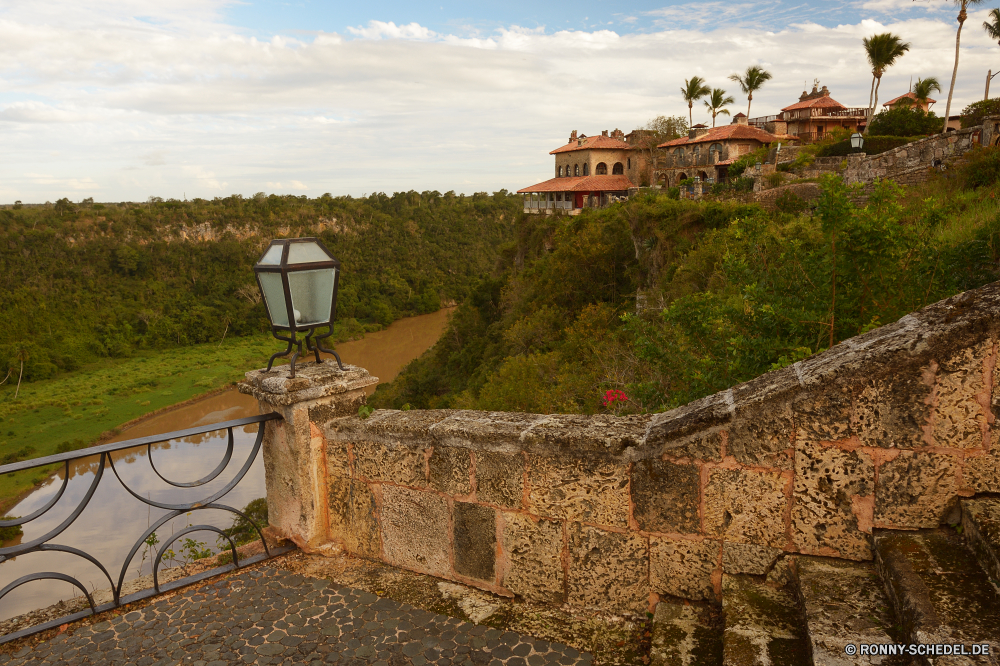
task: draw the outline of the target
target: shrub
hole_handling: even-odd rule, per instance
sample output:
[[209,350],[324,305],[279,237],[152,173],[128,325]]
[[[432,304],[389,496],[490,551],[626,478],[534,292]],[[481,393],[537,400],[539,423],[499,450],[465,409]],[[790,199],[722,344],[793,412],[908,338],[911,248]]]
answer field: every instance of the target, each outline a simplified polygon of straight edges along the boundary
[[942,120],[932,112],[926,113],[918,107],[909,107],[901,106],[890,109],[885,109],[874,116],[869,131],[871,135],[880,136],[911,137],[935,134],[941,132]]
[[981,125],[985,116],[1000,115],[1000,98],[992,98],[988,100],[981,100],[968,105],[961,114],[962,129]]
[[[14,525],[16,526],[4,527],[0,527],[0,545],[17,537],[22,536],[23,533],[21,525]],[[0,516],[0,521],[6,521],[15,519],[15,516]]]
[[767,175],[766,180],[767,184],[771,187],[777,187],[781,185],[783,181],[782,173],[775,172]]
[[967,154],[966,163],[962,168],[965,187],[971,189],[992,185],[1000,182],[1000,146],[991,148],[979,148]]
[[727,173],[728,178],[732,179],[740,176],[749,168],[754,166],[758,162],[763,163],[766,159],[770,149],[768,146],[762,146],[756,150],[742,156],[729,166]]
[[669,199],[678,200],[680,199],[680,187],[670,187],[667,191],[667,196]]
[[790,190],[786,190],[775,199],[775,206],[781,213],[797,214],[805,210],[808,206],[807,202]]

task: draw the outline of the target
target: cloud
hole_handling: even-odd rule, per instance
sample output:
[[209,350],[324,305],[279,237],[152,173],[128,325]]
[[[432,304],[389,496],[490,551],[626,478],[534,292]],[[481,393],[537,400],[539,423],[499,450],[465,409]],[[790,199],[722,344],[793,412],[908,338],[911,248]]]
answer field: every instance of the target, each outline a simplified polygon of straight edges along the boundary
[[367,39],[405,39],[428,40],[436,37],[436,33],[414,22],[398,26],[394,23],[371,20],[367,27],[349,27],[348,31],[357,36]]

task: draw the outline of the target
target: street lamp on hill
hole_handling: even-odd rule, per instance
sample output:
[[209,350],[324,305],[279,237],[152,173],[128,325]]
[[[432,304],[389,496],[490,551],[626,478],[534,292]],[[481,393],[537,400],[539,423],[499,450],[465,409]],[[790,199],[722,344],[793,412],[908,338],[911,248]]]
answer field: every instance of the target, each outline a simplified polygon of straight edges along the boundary
[[[307,350],[313,352],[317,363],[321,363],[320,350],[333,354],[341,371],[345,368],[336,352],[321,345],[322,340],[332,335],[339,279],[340,264],[317,238],[275,239],[253,268],[264,300],[274,337],[288,343],[287,349],[271,356],[267,368],[269,372],[276,357],[287,356],[295,346],[297,350],[291,357],[291,377],[295,378],[295,361],[303,353],[303,341]],[[316,336],[316,329],[328,327],[325,333]],[[304,332],[304,338],[296,337]]]
[[850,138],[851,145],[853,152],[859,152],[863,148],[864,142],[864,137],[861,133],[855,132]]

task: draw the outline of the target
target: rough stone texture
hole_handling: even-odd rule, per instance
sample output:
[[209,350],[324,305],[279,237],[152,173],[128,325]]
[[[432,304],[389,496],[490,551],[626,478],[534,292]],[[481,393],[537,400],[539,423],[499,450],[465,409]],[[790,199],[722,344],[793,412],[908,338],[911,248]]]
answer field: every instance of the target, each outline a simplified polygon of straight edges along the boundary
[[861,440],[866,446],[891,448],[908,448],[928,445],[923,428],[929,424],[931,409],[928,403],[932,388],[919,374],[897,375],[892,380],[874,379],[869,381],[856,400],[856,429]]
[[428,461],[430,482],[430,487],[441,492],[454,496],[465,496],[471,494],[472,490],[470,476],[471,460],[471,452],[467,449],[436,446]]
[[738,469],[718,468],[711,470],[704,496],[704,522],[706,535],[722,538],[726,541],[781,547],[785,545],[785,512],[787,504],[785,493],[786,479],[779,472],[763,472]]
[[622,417],[615,417],[608,415],[585,416],[581,415],[551,415],[535,424],[524,433],[523,439],[528,451],[544,453],[556,453],[568,451],[579,452],[589,451],[611,454],[619,454],[642,443],[649,423],[653,417],[649,415],[637,415]]
[[522,506],[524,483],[525,461],[521,454],[508,454],[485,451],[477,451],[475,455],[476,463],[476,495],[478,501],[506,508],[518,508]]
[[978,398],[984,391],[984,360],[992,354],[992,340],[988,340],[974,347],[963,349],[941,361],[936,377],[935,394],[935,406],[933,412],[935,446],[955,448],[978,448],[983,446],[982,428],[987,420]]
[[[1000,445],[993,443],[991,451],[987,454],[966,456],[965,460],[963,480],[966,486],[976,493],[991,492],[1000,492]],[[1000,429],[1000,424],[995,422],[992,431],[994,437]]]
[[686,405],[654,416],[647,429],[645,443],[645,447],[664,447],[684,438],[728,424],[732,418],[734,408],[731,390],[702,398]]
[[792,457],[791,453],[793,428],[790,407],[786,404],[776,404],[769,401],[759,403],[740,411],[737,418],[729,430],[727,453],[744,465],[784,469],[792,469]]
[[650,538],[650,586],[654,592],[687,599],[708,600],[715,600],[714,586],[712,577],[718,566],[720,545],[718,541],[673,540],[654,536]]
[[522,514],[504,513],[503,549],[506,554],[507,564],[501,584],[512,593],[533,602],[559,604],[564,601],[565,593],[564,569],[562,564],[563,540],[563,529],[560,523],[543,519],[535,520]]
[[454,549],[454,567],[457,574],[491,583],[495,581],[496,543],[496,514],[494,509],[470,503],[455,502],[453,511]]
[[796,445],[795,462],[795,498],[792,514],[792,539],[802,553],[832,554],[831,549],[842,557],[865,560],[871,558],[870,534],[873,517],[874,497],[874,464],[869,454],[859,450],[848,451],[833,447],[801,443]]
[[659,601],[654,612],[651,642],[650,661],[651,666],[674,666],[713,665],[722,663],[722,642],[719,624],[720,616],[710,604],[694,604],[672,601]]
[[435,438],[444,445],[509,452],[521,451],[524,447],[523,434],[527,429],[547,418],[541,415],[534,414],[464,410],[452,413],[448,418],[434,425],[431,430]]
[[349,441],[365,440],[390,445],[406,444],[412,446],[427,447],[435,445],[435,440],[430,433],[433,426],[454,414],[455,410],[377,410],[366,419],[362,419],[355,416],[327,424],[326,433],[328,438]]
[[647,577],[649,563],[646,539],[631,533],[609,532],[574,522],[569,528],[570,536],[569,551],[570,559],[567,602],[573,605],[600,608],[614,611],[640,614],[647,610],[649,601],[649,588]]
[[839,441],[847,439],[854,434],[851,422],[853,397],[847,387],[834,386],[807,392],[797,399],[792,406],[793,415],[797,427],[796,444]]
[[746,576],[736,576],[725,574],[722,579],[723,607],[725,618],[724,647],[724,665],[729,666],[756,666],[764,664],[772,666],[799,666],[810,663],[808,639],[805,634],[797,599],[788,590],[765,583],[761,584]]
[[631,477],[631,491],[633,507],[633,516],[641,529],[649,532],[684,533],[697,533],[700,529],[699,507],[700,501],[700,471],[697,466],[656,460],[642,460],[635,463]]
[[381,553],[381,540],[376,514],[375,500],[368,486],[362,482],[348,477],[330,477],[329,484],[330,537],[343,545],[348,552],[365,557],[379,557]]
[[333,396],[342,396],[336,400],[326,401],[314,406],[316,416],[324,421],[337,416],[344,416],[357,413],[357,408],[364,403],[363,397],[359,400],[358,391],[363,395],[364,388],[378,383],[378,378],[370,376],[367,370],[347,364],[342,372],[334,362],[303,362],[296,365],[296,378],[290,378],[290,365],[280,365],[270,371],[258,370],[247,372],[245,381],[239,383],[238,390],[276,407],[283,407]]
[[781,549],[751,544],[745,544],[726,542],[723,546],[723,572],[731,574],[741,574],[764,575],[769,572],[782,553]]
[[380,509],[384,559],[391,564],[405,568],[446,578],[450,577],[451,569],[449,561],[449,512],[446,500],[434,494],[387,485],[381,487],[382,499]]
[[414,446],[395,445],[389,446],[380,443],[365,441],[359,441],[353,445],[354,463],[356,474],[366,480],[416,487],[427,487],[426,472],[427,458],[425,449]]
[[709,462],[721,462],[723,433],[719,430],[679,439],[671,439],[656,447],[645,447],[642,451],[643,457],[656,458],[666,456],[671,459],[690,460],[699,460]]
[[[876,565],[887,586],[898,623],[902,626],[905,642],[934,643],[989,643],[991,654],[996,655],[1000,649],[1000,598],[960,536],[947,528],[915,532],[878,532],[875,537]],[[988,662],[965,657],[953,657],[949,664],[975,664]]]
[[882,464],[879,469],[875,506],[875,523],[887,527],[935,527],[940,525],[957,500],[955,493],[957,489],[956,475],[957,459],[950,455],[933,453],[902,451],[895,459]]
[[617,527],[627,527],[629,501],[627,468],[624,464],[602,458],[529,455],[529,510],[536,515]]
[[796,563],[799,591],[807,622],[814,666],[852,666],[856,665],[909,666],[911,657],[858,655],[849,656],[844,652],[847,644],[891,644],[901,637],[893,634],[894,615],[877,572],[872,564],[822,558],[798,557]]
[[1000,499],[994,498],[962,500],[962,519],[963,533],[976,555],[978,562],[991,579],[995,587],[1000,591]]

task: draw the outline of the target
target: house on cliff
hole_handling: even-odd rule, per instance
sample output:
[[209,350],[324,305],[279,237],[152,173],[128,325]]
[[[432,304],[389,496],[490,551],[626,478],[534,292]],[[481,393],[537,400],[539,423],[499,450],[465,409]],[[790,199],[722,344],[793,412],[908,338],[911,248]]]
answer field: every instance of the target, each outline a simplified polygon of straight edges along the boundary
[[867,108],[859,107],[848,108],[831,97],[828,88],[824,85],[820,90],[817,83],[810,93],[803,91],[798,102],[782,109],[781,113],[773,121],[774,125],[771,131],[793,135],[806,144],[822,139],[824,135],[836,129],[845,129],[852,132],[864,129],[867,117]]

